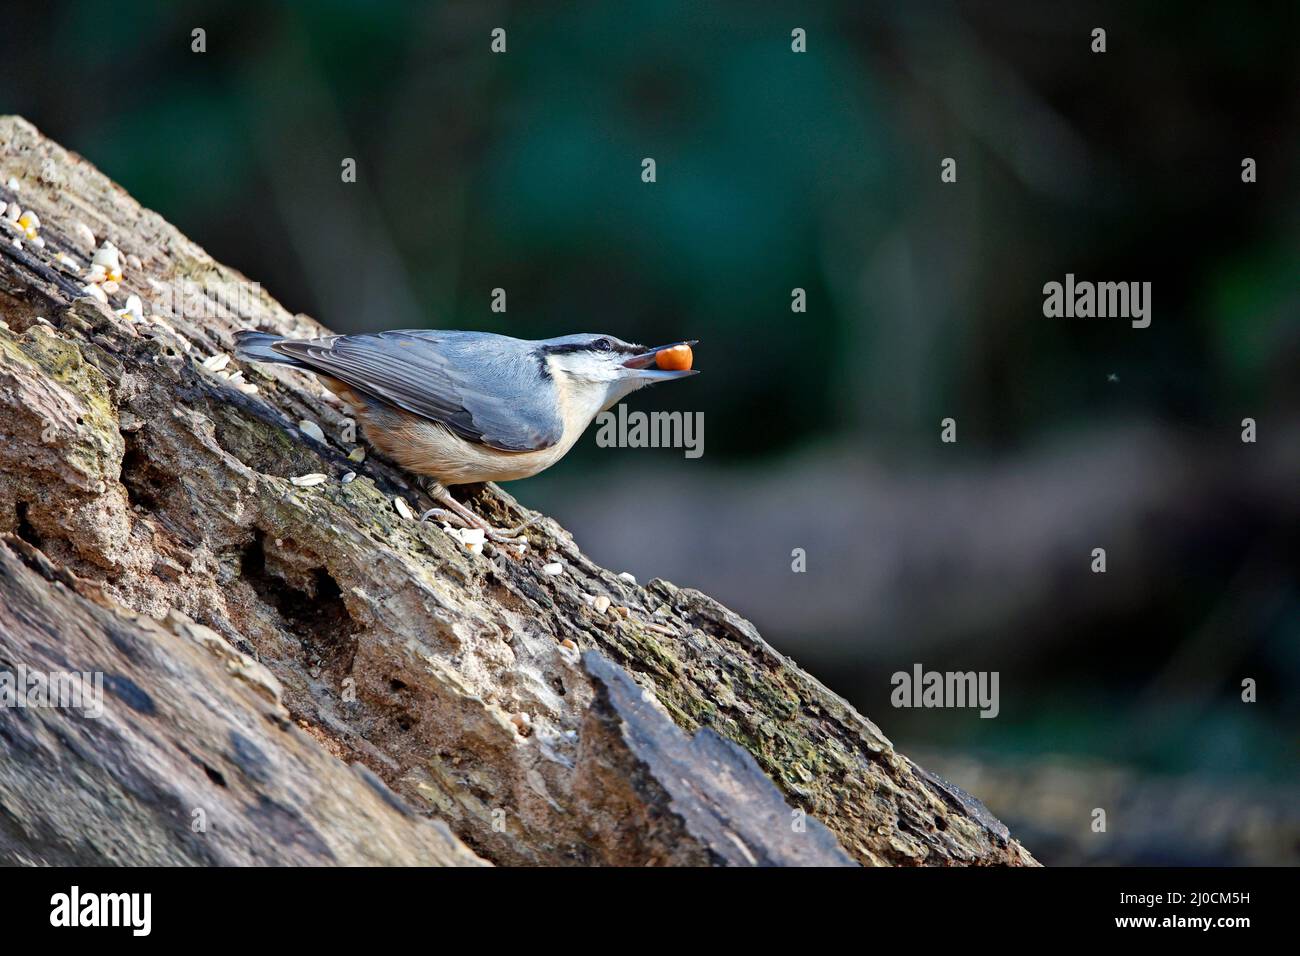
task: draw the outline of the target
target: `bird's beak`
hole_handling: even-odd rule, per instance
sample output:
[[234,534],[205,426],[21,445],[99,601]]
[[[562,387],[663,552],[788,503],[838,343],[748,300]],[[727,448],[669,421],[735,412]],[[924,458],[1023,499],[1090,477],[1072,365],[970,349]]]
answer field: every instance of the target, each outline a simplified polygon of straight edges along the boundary
[[694,347],[699,340],[690,340],[647,349],[627,359],[622,363],[624,367],[632,371],[637,377],[659,381],[686,377],[691,375],[698,374],[698,370],[661,370],[656,367],[656,356],[661,352],[680,346]]

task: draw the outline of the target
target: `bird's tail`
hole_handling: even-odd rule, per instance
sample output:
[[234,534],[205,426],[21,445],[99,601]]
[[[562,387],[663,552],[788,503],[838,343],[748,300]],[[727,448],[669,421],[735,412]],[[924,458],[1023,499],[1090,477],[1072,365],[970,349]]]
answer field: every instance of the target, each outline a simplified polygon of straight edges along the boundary
[[296,359],[274,350],[272,346],[283,340],[282,336],[244,328],[234,333],[236,348],[236,357],[242,360],[297,365],[301,365]]

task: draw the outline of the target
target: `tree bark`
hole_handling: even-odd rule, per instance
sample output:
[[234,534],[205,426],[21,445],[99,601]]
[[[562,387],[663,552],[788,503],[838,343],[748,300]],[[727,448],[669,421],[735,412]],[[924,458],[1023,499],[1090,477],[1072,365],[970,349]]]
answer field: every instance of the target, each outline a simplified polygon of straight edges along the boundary
[[[289,314],[246,278],[223,266],[93,168],[12,116],[0,120],[0,196],[40,215],[42,249],[9,226],[0,242],[0,671],[102,673],[103,716],[58,707],[0,708],[0,862],[101,863],[896,864],[1033,864],[1033,859],[975,799],[915,766],[870,721],[770,647],[747,621],[703,594],[656,579],[641,587],[589,562],[560,525],[540,517],[523,556],[491,545],[475,554],[442,528],[406,517],[430,505],[399,469],[374,456],[357,465],[345,412],[312,377],[276,367],[225,365],[235,329],[252,326],[303,337],[327,332],[309,317]],[[105,304],[84,292],[90,233],[122,250],[124,276]],[[502,525],[531,515],[491,484],[475,491],[472,506]],[[131,294],[146,302],[141,319],[119,315]],[[321,426],[323,443],[297,427],[304,418]],[[232,311],[215,307],[233,290],[245,293]],[[311,472],[328,476],[309,488],[290,481]]]

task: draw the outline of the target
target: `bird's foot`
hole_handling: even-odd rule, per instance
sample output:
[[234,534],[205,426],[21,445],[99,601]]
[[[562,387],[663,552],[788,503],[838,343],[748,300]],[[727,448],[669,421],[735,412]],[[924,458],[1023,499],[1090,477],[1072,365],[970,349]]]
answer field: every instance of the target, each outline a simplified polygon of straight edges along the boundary
[[508,529],[497,528],[486,523],[485,532],[490,539],[504,543],[516,543],[527,540],[520,537],[523,531],[540,519],[540,515],[534,515],[516,526]]
[[483,531],[486,538],[497,543],[512,545],[526,543],[526,539],[520,539],[520,534],[539,519],[541,515],[535,515],[515,527],[507,529],[497,528],[451,496],[450,492],[439,482],[426,480],[422,482],[425,491],[435,500],[446,505],[446,509],[436,507],[429,509],[421,515],[421,522],[430,517],[451,521],[465,528],[475,528]]
[[538,520],[539,516],[534,516],[512,528],[499,528],[470,511],[467,521],[468,526],[482,530],[487,539],[497,543],[515,546],[527,543],[527,539],[521,536],[523,531]]

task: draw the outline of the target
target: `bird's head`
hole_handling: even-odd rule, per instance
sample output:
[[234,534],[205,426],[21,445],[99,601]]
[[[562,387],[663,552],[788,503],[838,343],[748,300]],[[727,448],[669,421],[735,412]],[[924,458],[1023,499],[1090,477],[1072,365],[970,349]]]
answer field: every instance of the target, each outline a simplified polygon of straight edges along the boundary
[[581,333],[544,340],[538,343],[544,365],[551,375],[563,380],[563,385],[569,393],[586,405],[602,410],[608,408],[633,391],[650,384],[698,374],[694,369],[666,370],[658,367],[657,360],[659,354],[678,347],[695,345],[694,341],[649,348],[629,343],[611,335],[591,333]]

